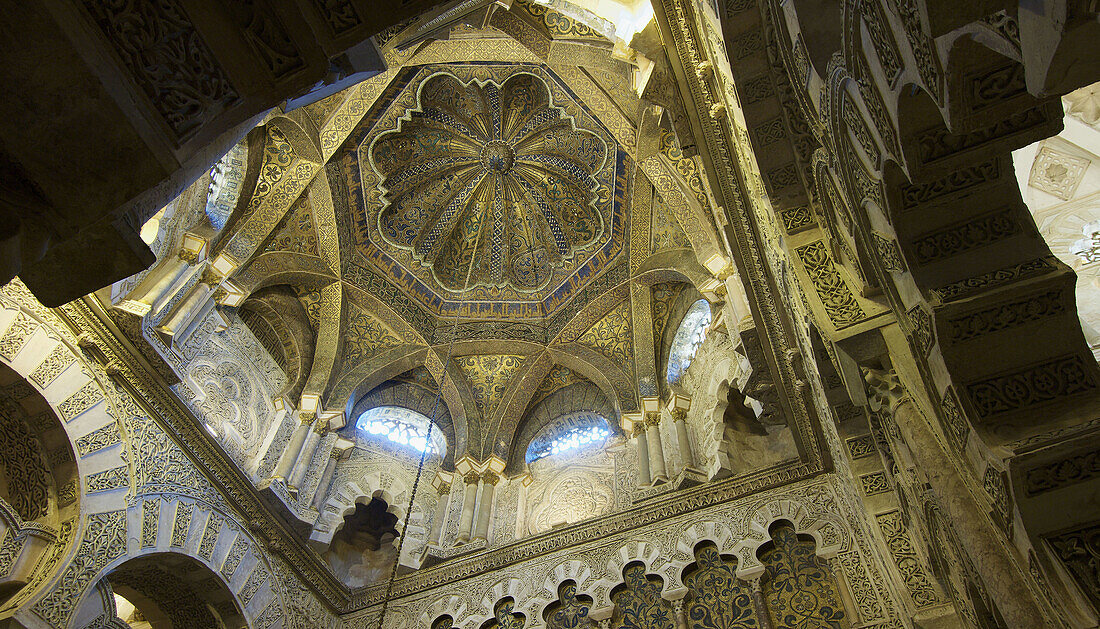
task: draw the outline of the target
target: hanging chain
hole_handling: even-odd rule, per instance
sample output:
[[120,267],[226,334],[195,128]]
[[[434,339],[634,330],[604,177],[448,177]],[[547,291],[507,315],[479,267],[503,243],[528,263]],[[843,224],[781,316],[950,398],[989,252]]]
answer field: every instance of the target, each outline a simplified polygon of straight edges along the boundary
[[[447,376],[452,357],[461,315],[461,307],[456,307],[451,336],[448,345],[448,350],[441,375],[438,382],[438,390],[433,407],[425,440],[425,446],[421,453],[416,473],[410,494],[408,506],[398,540],[397,553],[390,574],[378,619],[377,629],[382,629],[385,616],[391,597],[411,516],[418,487],[421,479],[424,466],[431,442],[432,433],[443,393],[443,383]],[[461,295],[463,299],[468,291],[476,258],[475,256],[481,235],[479,231],[471,253],[471,258]]]

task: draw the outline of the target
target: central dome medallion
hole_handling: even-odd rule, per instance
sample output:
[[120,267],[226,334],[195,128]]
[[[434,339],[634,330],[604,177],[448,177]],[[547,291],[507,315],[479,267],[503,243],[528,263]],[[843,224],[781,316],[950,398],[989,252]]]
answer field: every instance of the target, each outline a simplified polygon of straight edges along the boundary
[[370,162],[378,176],[383,207],[378,215],[378,230],[389,244],[408,251],[430,270],[441,286],[453,292],[477,286],[510,287],[529,292],[542,289],[577,252],[597,243],[606,228],[598,204],[609,201],[609,192],[596,178],[609,154],[605,141],[590,131],[577,128],[573,118],[553,104],[548,86],[534,74],[516,73],[501,84],[471,80],[467,84],[447,72],[425,79],[418,93],[418,106],[403,115],[396,129],[380,135],[369,148]]

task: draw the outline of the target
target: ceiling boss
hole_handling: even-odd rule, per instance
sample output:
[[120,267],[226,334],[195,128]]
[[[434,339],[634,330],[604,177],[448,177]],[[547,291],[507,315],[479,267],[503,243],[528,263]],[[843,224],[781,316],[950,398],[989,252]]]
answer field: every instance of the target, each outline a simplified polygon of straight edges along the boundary
[[377,227],[385,242],[411,253],[445,291],[459,291],[465,286],[510,289],[527,294],[547,288],[559,270],[568,270],[578,253],[598,247],[608,231],[603,209],[612,197],[606,181],[609,147],[602,137],[578,126],[574,118],[554,103],[548,85],[532,74],[516,73],[501,82],[460,79],[447,71],[425,78],[417,93],[418,106],[399,118],[396,129],[382,134],[370,145],[369,160],[377,176],[382,205],[377,215]]

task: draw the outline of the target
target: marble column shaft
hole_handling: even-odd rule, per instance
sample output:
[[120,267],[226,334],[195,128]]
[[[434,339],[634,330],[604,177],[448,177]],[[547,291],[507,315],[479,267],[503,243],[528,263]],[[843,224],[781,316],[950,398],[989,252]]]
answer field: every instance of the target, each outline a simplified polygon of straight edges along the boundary
[[491,519],[495,486],[499,481],[499,476],[489,470],[482,475],[481,489],[478,501],[477,520],[476,531],[474,535],[474,539],[483,539],[487,540]]
[[651,484],[651,480],[649,460],[649,452],[647,442],[647,436],[644,428],[637,425],[634,428],[634,436],[636,440],[639,474],[638,482],[640,486],[647,486]]
[[682,466],[686,469],[695,467],[695,463],[686,424],[686,411],[677,408],[672,414]]
[[448,512],[451,493],[449,484],[440,489],[435,510],[431,529],[428,541],[428,545],[439,545],[445,523],[444,522]]
[[328,493],[328,489],[332,479],[337,462],[342,453],[340,450],[332,450],[329,457],[319,483],[315,489],[313,498],[311,502],[312,507],[319,510]]
[[773,629],[770,616],[769,616],[762,590],[761,579],[758,575],[757,577],[747,581],[747,585],[751,591],[751,597],[758,621],[760,629]]
[[946,516],[977,569],[988,592],[1000,611],[1007,625],[1013,627],[1045,627],[1045,616],[1027,584],[1022,570],[1010,557],[1004,541],[967,485],[956,465],[935,434],[920,410],[891,373],[883,377],[872,372],[867,379],[878,391],[871,404],[874,409],[893,414],[895,424],[913,456],[915,465],[923,471]]
[[469,541],[472,533],[474,514],[476,503],[478,484],[481,476],[475,472],[470,472],[464,476],[465,489],[457,539],[457,543],[464,543]]
[[666,482],[668,479],[659,424],[660,422],[660,413],[647,413],[645,421],[646,426],[650,468],[652,475],[652,481],[654,484]]
[[308,433],[310,429],[311,423],[315,420],[315,416],[311,414],[301,414],[299,424],[295,428],[281,456],[274,472],[271,476],[287,479],[297,459]]
[[309,431],[290,475],[287,480],[289,486],[298,487],[304,479],[309,468],[310,464],[323,435],[325,428],[320,422],[315,422],[313,430]]

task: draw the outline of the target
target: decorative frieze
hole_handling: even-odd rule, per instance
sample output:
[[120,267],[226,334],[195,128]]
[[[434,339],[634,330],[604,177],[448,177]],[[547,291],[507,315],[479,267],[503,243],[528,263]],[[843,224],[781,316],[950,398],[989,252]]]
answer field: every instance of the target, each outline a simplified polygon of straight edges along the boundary
[[171,538],[171,546],[181,548],[185,546],[191,522],[193,509],[193,504],[182,502],[178,502],[176,506]]
[[65,421],[70,421],[99,402],[103,397],[103,393],[95,381],[90,381],[79,390],[64,401],[57,407]]
[[793,234],[803,230],[814,225],[815,222],[813,214],[808,206],[796,206],[798,207],[784,209],[780,211],[780,216],[783,223],[784,227],[788,234]]
[[1057,269],[1052,258],[1041,258],[1017,264],[977,276],[958,281],[932,290],[931,294],[944,303],[966,298],[981,290],[992,288],[1052,271]]
[[148,101],[179,140],[189,137],[205,123],[238,101],[240,96],[177,0],[168,0],[152,3],[119,3],[84,0],[83,4],[106,39],[113,44],[114,51]]
[[30,375],[30,379],[41,388],[46,388],[66,369],[75,362],[75,357],[65,344],[59,342],[42,362],[38,365]]
[[987,467],[983,479],[983,487],[991,499],[992,510],[991,514],[995,523],[999,526],[1004,534],[1011,540],[1013,525],[1013,507],[1006,483],[1006,474],[998,470],[991,465]]
[[108,491],[128,487],[129,481],[128,469],[125,465],[89,475],[85,477],[85,485],[88,493],[94,493]]
[[912,598],[914,604],[918,609],[938,604],[939,598],[911,541],[899,510],[894,510],[875,516],[891,556],[908,591]]
[[220,571],[223,577],[228,581],[232,579],[233,575],[243,559],[248,549],[248,543],[244,534],[240,532],[234,541],[223,563]]
[[1007,374],[968,384],[966,390],[980,417],[985,418],[1093,390],[1097,386],[1079,355],[1069,355],[1042,363],[1018,372]]
[[870,496],[888,492],[892,489],[884,472],[872,472],[874,473],[865,474],[859,477],[862,491],[865,496]]
[[946,196],[958,194],[1000,178],[999,161],[995,158],[975,165],[963,167],[952,171],[943,177],[927,183],[906,184],[902,186],[902,210],[910,210],[919,207],[923,204],[934,201]]
[[9,362],[13,360],[39,325],[32,317],[20,311],[0,337],[0,357]]
[[949,337],[952,342],[959,342],[972,340],[984,335],[1030,323],[1050,317],[1063,315],[1066,311],[1065,303],[1060,291],[1051,291],[1037,295],[1001,304],[948,319]]
[[861,321],[867,316],[853,294],[835,267],[823,241],[818,241],[796,249],[796,253],[805,266],[807,274],[812,282],[830,320],[837,329],[848,327]]
[[922,161],[930,163],[942,160],[1034,127],[1047,121],[1046,115],[1040,106],[1007,117],[1001,118],[992,126],[966,133],[953,134],[941,125],[919,136],[916,140]]
[[932,323],[932,319],[931,315],[922,305],[918,304],[908,311],[906,315],[910,336],[921,354],[926,357],[934,345],[935,340]]
[[1020,233],[1020,226],[1014,219],[1012,209],[1004,209],[977,217],[966,222],[952,225],[927,233],[916,238],[912,244],[917,264],[925,265],[940,261],[979,248],[987,246]]
[[157,498],[143,500],[141,543],[141,548],[151,548],[156,546],[160,513],[161,500]]
[[78,455],[82,457],[87,456],[105,448],[121,443],[121,435],[116,424],[112,422],[97,429],[92,432],[76,440],[76,447]]
[[1027,470],[1025,474],[1025,493],[1030,497],[1100,477],[1100,451],[1096,450],[1062,459]]
[[214,512],[211,512],[205,525],[199,548],[199,555],[205,559],[210,560],[222,526],[223,520],[222,516]]
[[1095,570],[1100,561],[1100,523],[1092,523],[1046,538],[1056,558],[1072,576],[1081,591],[1090,601],[1095,608],[1100,608],[1100,574]]
[[963,416],[957,396],[953,388],[948,386],[941,401],[941,410],[944,422],[943,428],[949,441],[956,452],[961,452],[965,445],[970,429],[969,423]]
[[846,442],[849,453],[853,460],[862,458],[874,455],[877,451],[874,439],[871,434],[866,434],[855,437],[849,438]]

